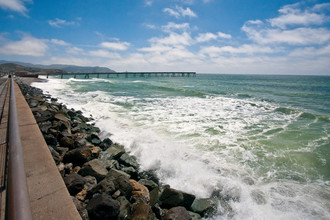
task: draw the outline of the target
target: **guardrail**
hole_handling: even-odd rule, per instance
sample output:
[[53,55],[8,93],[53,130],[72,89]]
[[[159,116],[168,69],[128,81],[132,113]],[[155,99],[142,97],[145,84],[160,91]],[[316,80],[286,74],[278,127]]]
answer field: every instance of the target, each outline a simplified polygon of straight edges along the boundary
[[22,148],[19,129],[18,125],[16,103],[14,85],[13,77],[11,77],[9,114],[8,141],[9,150],[8,155],[8,174],[7,197],[7,219],[12,220],[32,220],[32,216],[31,211],[27,185],[26,175],[24,167]]

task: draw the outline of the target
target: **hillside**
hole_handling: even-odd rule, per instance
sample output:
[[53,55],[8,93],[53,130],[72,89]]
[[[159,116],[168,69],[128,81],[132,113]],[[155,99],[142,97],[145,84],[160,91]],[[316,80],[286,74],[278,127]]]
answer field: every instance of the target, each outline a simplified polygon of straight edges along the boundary
[[4,64],[0,64],[0,72],[4,72],[4,73],[22,71],[27,71],[34,74],[45,73],[66,73],[66,71],[58,69],[45,69],[33,67],[29,67],[13,63],[2,63]]
[[92,66],[80,66],[72,65],[56,64],[48,65],[34,64],[21,62],[15,61],[10,61],[0,60],[0,64],[8,63],[12,63],[27,67],[43,69],[57,69],[65,71],[69,73],[74,73],[72,72],[79,73],[108,73],[115,72],[115,71],[106,67]]

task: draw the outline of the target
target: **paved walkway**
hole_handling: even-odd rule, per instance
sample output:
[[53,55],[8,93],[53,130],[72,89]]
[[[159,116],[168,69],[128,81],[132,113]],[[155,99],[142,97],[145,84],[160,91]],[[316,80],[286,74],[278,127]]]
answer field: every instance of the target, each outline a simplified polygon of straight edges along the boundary
[[68,219],[73,220],[81,218],[73,203],[62,178],[59,173],[44,139],[41,133],[33,115],[25,99],[16,83],[15,84],[16,104],[17,106],[18,122],[20,133],[23,152],[25,170],[27,178],[27,182],[33,219]]

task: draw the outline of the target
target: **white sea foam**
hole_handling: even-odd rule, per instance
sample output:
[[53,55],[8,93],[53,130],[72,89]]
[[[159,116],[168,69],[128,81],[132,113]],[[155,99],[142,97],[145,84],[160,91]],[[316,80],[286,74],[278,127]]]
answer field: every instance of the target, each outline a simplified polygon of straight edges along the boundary
[[[143,98],[129,96],[114,96],[105,92],[98,91],[83,93],[75,93],[72,87],[75,80],[66,80],[52,79],[47,83],[39,83],[34,85],[52,94],[70,107],[84,111],[87,115],[92,114],[96,120],[96,125],[104,131],[104,135],[112,134],[111,139],[123,144],[130,153],[136,155],[143,170],[155,170],[160,180],[174,188],[192,193],[202,198],[209,197],[215,193],[220,193],[222,197],[227,198],[234,211],[234,219],[324,219],[329,216],[330,210],[329,194],[323,192],[319,184],[315,183],[298,184],[294,181],[273,181],[283,172],[273,162],[273,158],[281,158],[286,149],[270,151],[263,146],[262,142],[289,129],[290,124],[298,118],[300,113],[285,114],[275,111],[278,107],[265,102],[247,99],[241,99],[217,96],[199,97]],[[221,219],[229,217],[218,215],[214,219]],[[261,161],[257,154],[265,155]]]

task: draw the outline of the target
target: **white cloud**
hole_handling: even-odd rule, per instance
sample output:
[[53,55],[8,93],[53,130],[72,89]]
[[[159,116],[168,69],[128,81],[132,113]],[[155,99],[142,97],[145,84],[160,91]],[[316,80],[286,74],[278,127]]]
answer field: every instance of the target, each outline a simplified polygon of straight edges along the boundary
[[185,9],[181,7],[177,6],[176,7],[175,9],[168,8],[164,8],[163,11],[164,13],[168,13],[171,16],[173,16],[177,18],[184,17],[197,17],[196,13],[194,12],[188,7]]
[[153,0],[145,0],[145,5],[147,6],[151,6],[153,4]]
[[27,9],[24,4],[26,3],[24,2],[32,2],[32,0],[0,0],[0,7],[6,10],[9,10],[18,12],[26,16]]
[[299,8],[300,4],[295,4],[291,5],[287,5],[281,8],[279,11],[281,15],[279,17],[273,18],[268,20],[272,26],[277,27],[284,29],[286,29],[288,26],[299,25],[307,26],[312,25],[319,25],[325,22],[327,18],[324,14],[318,14],[309,10],[308,9],[303,11]]
[[70,44],[62,40],[55,39],[51,39],[50,42],[57,45],[64,46],[70,45]]
[[150,39],[149,41],[154,45],[184,45],[186,46],[191,45],[192,41],[191,35],[186,32],[181,33],[183,34],[174,33],[170,33],[170,35],[166,37],[162,38],[159,38],[155,37]]
[[84,50],[80,48],[74,46],[72,47],[67,48],[66,52],[70,54],[74,54],[79,55],[83,54]]
[[94,56],[108,58],[112,58],[113,60],[113,58],[117,59],[121,57],[118,53],[112,53],[106,50],[104,50],[100,49],[100,50],[89,51],[89,55]]
[[48,46],[45,42],[45,40],[36,38],[29,36],[25,36],[19,41],[9,42],[0,48],[0,54],[9,55],[14,55],[29,56],[40,57],[45,55],[48,49]]
[[251,26],[247,22],[242,28],[242,30],[245,31],[250,39],[257,43],[264,44],[280,44],[299,45],[320,44],[324,44],[330,40],[330,31],[325,28],[311,28],[305,27],[288,30],[276,29],[262,28]]
[[99,45],[102,47],[114,50],[117,50],[122,51],[127,50],[130,45],[130,43],[126,42],[103,42]]
[[212,33],[208,33],[210,32],[206,33],[201,33],[195,38],[197,42],[206,42],[212,40],[214,40],[218,38],[218,36]]
[[190,29],[190,27],[189,23],[183,23],[179,24],[172,22],[170,22],[166,25],[162,26],[162,30],[165,32],[172,32],[176,30],[182,31],[186,31],[186,30]]
[[65,26],[78,25],[78,23],[74,21],[68,21],[61,19],[57,18],[54,20],[49,20],[48,22],[50,26],[59,28]]
[[212,57],[216,57],[222,54],[243,54],[252,55],[258,53],[272,53],[276,52],[272,48],[263,46],[245,44],[238,47],[227,46],[219,47],[214,46],[206,47],[202,47],[200,51],[201,54],[206,54]]
[[163,11],[165,13],[167,13],[171,16],[175,16],[173,17],[179,18],[181,16],[179,12],[169,8],[164,8]]
[[227,34],[222,32],[218,32],[218,36],[221,38],[230,39],[233,37],[229,34]]

